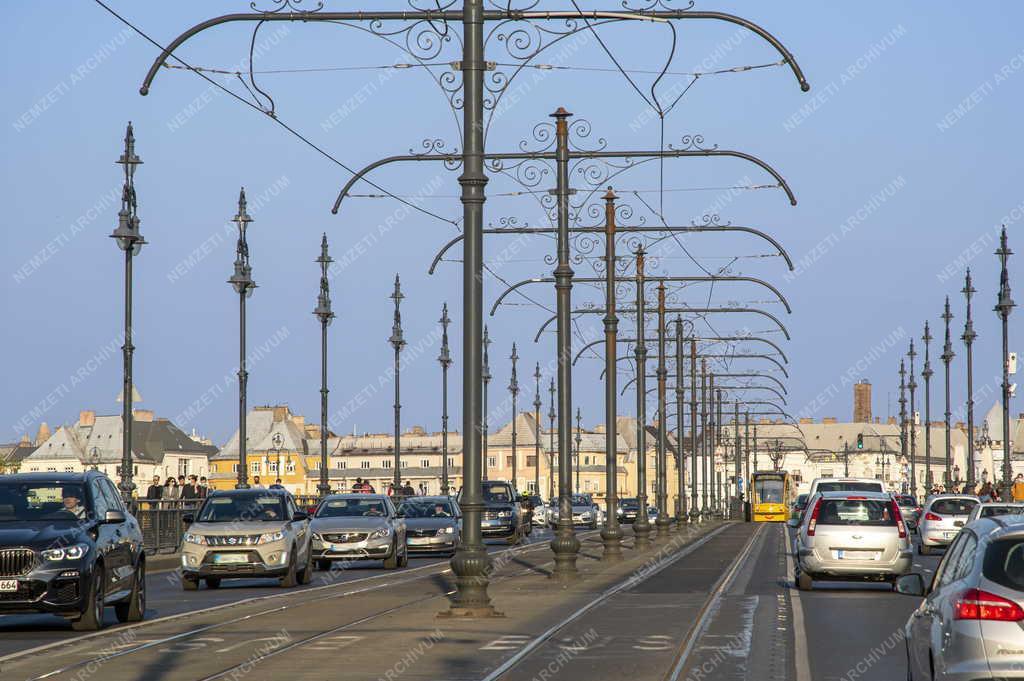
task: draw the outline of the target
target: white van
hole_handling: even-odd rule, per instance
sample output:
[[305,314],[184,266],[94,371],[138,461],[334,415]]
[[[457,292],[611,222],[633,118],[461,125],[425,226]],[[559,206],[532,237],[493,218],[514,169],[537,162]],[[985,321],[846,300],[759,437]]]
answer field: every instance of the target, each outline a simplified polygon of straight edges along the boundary
[[871,478],[835,477],[826,478],[816,478],[812,481],[808,499],[813,498],[815,494],[826,492],[871,492],[886,493],[883,481]]

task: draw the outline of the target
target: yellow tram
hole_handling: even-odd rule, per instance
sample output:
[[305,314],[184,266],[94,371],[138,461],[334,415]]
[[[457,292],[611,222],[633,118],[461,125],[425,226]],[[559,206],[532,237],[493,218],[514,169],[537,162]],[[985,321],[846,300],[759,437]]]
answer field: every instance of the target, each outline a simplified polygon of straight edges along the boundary
[[794,489],[790,477],[786,471],[758,471],[753,473],[750,487],[751,519],[755,522],[784,522],[789,518],[790,506],[794,497]]

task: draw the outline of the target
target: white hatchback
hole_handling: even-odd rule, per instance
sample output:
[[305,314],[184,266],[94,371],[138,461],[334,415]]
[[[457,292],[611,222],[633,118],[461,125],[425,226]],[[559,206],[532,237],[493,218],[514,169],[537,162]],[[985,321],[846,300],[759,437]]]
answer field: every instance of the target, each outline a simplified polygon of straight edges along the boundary
[[980,502],[978,496],[945,494],[933,496],[927,500],[919,521],[918,531],[920,539],[918,551],[921,555],[930,555],[932,548],[948,546],[967,522],[971,512]]

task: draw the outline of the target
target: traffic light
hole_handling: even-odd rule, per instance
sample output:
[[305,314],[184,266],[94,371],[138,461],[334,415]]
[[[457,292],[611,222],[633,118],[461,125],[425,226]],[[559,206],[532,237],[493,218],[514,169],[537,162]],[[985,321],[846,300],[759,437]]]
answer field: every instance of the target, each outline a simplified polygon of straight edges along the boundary
[[863,448],[863,434],[859,433],[857,437],[857,443],[856,445],[858,450],[864,449]]

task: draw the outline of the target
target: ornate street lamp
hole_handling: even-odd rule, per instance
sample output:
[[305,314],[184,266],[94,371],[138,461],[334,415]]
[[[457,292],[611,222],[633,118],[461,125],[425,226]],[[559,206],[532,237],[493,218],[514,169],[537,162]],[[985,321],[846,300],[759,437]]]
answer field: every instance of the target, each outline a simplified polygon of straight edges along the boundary
[[925,414],[924,423],[925,445],[925,478],[926,492],[930,492],[933,487],[933,481],[931,469],[931,458],[930,435],[931,426],[930,411],[930,380],[933,374],[930,363],[930,343],[932,337],[926,320],[922,339],[925,345],[925,356],[922,376],[925,381]]
[[945,368],[945,474],[946,490],[950,490],[952,479],[951,417],[950,384],[950,363],[954,357],[950,333],[950,322],[953,317],[950,310],[949,296],[945,300],[944,312],[942,316],[945,326],[945,340],[941,357]]
[[146,243],[140,232],[140,221],[137,215],[137,202],[134,184],[135,168],[143,162],[135,153],[135,143],[132,123],[128,122],[124,141],[124,151],[116,163],[122,165],[124,176],[121,208],[118,214],[118,226],[111,235],[125,255],[124,278],[124,343],[122,347],[123,358],[122,417],[122,455],[119,480],[119,488],[126,504],[130,504],[135,486],[133,479],[134,468],[132,453],[133,403],[133,381],[132,376],[134,347],[133,342],[132,309],[133,279],[133,258]]
[[[908,455],[907,430],[908,426],[907,417],[907,409],[906,386],[905,378],[906,374],[905,361],[901,358],[899,371],[900,379],[899,389],[900,393],[899,399],[900,409],[900,433],[901,461],[906,464]],[[903,489],[904,493],[909,490]]]
[[641,243],[634,253],[636,265],[636,309],[637,321],[634,353],[636,361],[636,383],[637,435],[636,448],[637,492],[639,512],[633,524],[634,542],[634,550],[644,550],[651,546],[651,527],[647,510],[646,413],[646,366],[647,350],[645,338],[645,259],[646,253]]
[[549,423],[548,490],[548,497],[549,501],[554,500],[554,463],[555,441],[555,420],[557,415],[555,409],[555,400],[556,390],[554,376],[550,380],[549,392],[550,396],[550,402],[548,415]]
[[916,433],[917,429],[915,405],[915,392],[917,385],[915,375],[914,360],[917,355],[914,348],[914,342],[911,338],[907,355],[910,361],[908,389],[910,394],[910,421],[909,425],[910,433],[910,454],[911,476],[911,495],[916,497],[918,494],[918,479],[916,473]]
[[253,220],[248,214],[244,186],[240,191],[238,202],[238,211],[233,219],[237,227],[239,236],[236,246],[236,258],[234,262],[234,271],[228,282],[239,296],[239,365],[238,374],[239,396],[239,455],[236,488],[241,489],[249,488],[248,482],[246,412],[248,373],[246,367],[246,301],[252,294],[257,286],[251,275],[252,271],[247,240],[247,228]]
[[401,323],[400,303],[404,297],[401,291],[399,274],[396,274],[393,293],[389,296],[394,302],[393,326],[392,333],[388,340],[394,351],[394,460],[393,485],[396,491],[400,488],[401,480],[401,413],[400,390],[400,354],[406,343],[404,339]]
[[518,400],[519,388],[517,374],[517,363],[519,358],[515,342],[513,342],[511,358],[511,376],[508,388],[511,395],[512,405],[511,459],[512,460],[511,471],[512,484],[514,489],[518,490],[517,467],[517,444],[518,434],[517,430],[518,410]]
[[999,258],[1001,266],[1000,285],[997,302],[994,310],[1001,321],[1003,378],[1002,385],[1002,407],[1003,417],[1002,432],[1003,464],[1003,478],[1004,496],[1009,491],[1012,477],[1010,443],[1009,402],[1010,398],[1008,332],[1008,319],[1015,304],[1011,297],[1008,269],[1008,259],[1014,253],[1008,248],[1006,226],[1001,230],[1000,247],[994,252]]
[[580,485],[581,448],[581,434],[582,430],[581,421],[581,412],[578,406],[576,414],[576,432],[574,437],[576,454],[575,461],[575,489],[577,494],[581,492]]
[[448,327],[450,323],[447,310],[447,303],[443,303],[442,318],[438,321],[443,327],[441,348],[438,360],[442,369],[442,470],[441,495],[448,496],[450,491],[448,459],[448,371],[453,362],[450,353],[448,335]]
[[492,378],[489,365],[489,346],[492,342],[489,337],[488,328],[485,324],[483,331],[482,344],[483,351],[482,356],[482,417],[481,428],[482,444],[481,448],[482,454],[482,480],[488,480],[488,463],[489,459],[488,450],[488,408],[487,404],[489,384]]
[[276,465],[275,470],[276,474],[275,477],[280,478],[282,471],[281,453],[283,446],[283,436],[279,433],[275,433],[272,437],[272,450],[275,454],[275,461]]
[[537,361],[534,374],[535,382],[535,398],[533,402],[535,425],[535,435],[534,439],[535,443],[534,468],[534,494],[540,496],[541,492],[539,471],[540,467],[540,439],[541,435],[540,412],[542,404],[540,393],[540,384],[541,374],[538,361]]
[[330,494],[329,471],[329,462],[327,449],[328,431],[328,373],[327,369],[328,339],[327,329],[335,316],[331,307],[328,271],[330,265],[333,261],[328,252],[328,241],[324,232],[321,244],[321,253],[316,261],[321,267],[320,291],[317,300],[317,306],[312,313],[319,319],[321,326],[321,391],[320,463],[319,480],[317,491],[321,497]]
[[972,494],[976,486],[974,456],[974,442],[975,434],[974,425],[973,362],[972,345],[977,336],[973,327],[971,297],[977,291],[973,288],[969,267],[966,272],[964,288],[962,290],[966,300],[966,318],[964,331],[961,337],[966,347],[967,378],[967,425],[968,429],[967,446],[967,486]]

